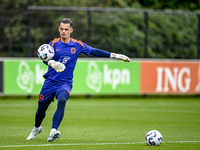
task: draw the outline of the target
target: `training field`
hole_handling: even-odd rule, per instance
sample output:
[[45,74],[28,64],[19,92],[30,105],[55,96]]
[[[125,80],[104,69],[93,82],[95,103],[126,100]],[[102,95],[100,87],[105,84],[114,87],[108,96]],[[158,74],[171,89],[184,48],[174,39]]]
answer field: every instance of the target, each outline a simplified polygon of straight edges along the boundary
[[[196,98],[136,98],[92,98],[88,99],[80,98],[78,99],[73,97],[68,100],[64,118],[59,128],[62,136],[58,139],[51,143],[47,142],[47,138],[51,127],[52,117],[56,107],[56,101],[50,105],[43,123],[42,125],[43,131],[41,134],[37,135],[35,140],[27,141],[26,139],[34,125],[34,117],[37,106],[37,99],[26,100],[20,99],[15,100],[10,98],[5,100],[0,100],[0,149],[7,150],[56,150],[130,150],[152,150],[156,149],[169,150],[196,150],[200,149],[200,99]],[[145,142],[145,134],[152,129],[160,131],[163,136],[163,143],[159,146],[148,146]]]

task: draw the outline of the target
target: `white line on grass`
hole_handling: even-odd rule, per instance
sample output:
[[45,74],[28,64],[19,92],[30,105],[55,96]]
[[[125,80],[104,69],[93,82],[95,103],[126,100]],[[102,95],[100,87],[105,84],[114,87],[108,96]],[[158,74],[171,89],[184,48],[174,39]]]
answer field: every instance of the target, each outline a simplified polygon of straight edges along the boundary
[[[58,144],[46,144],[30,145],[4,145],[0,146],[0,148],[11,147],[40,147],[44,146],[42,147],[49,146],[69,146],[67,145],[72,146],[74,145],[75,146],[79,145],[77,146],[81,145],[79,146],[86,145],[127,145],[136,144],[147,143],[145,142],[126,142],[122,143],[74,143]],[[199,143],[200,141],[165,141],[167,142],[162,142],[165,143]]]

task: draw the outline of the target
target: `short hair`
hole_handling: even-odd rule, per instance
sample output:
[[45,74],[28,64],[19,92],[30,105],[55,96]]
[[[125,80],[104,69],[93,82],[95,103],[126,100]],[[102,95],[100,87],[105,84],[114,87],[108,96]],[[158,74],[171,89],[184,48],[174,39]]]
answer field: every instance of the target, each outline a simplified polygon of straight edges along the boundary
[[66,24],[69,23],[71,28],[73,25],[72,21],[68,18],[64,18],[59,22],[62,23]]

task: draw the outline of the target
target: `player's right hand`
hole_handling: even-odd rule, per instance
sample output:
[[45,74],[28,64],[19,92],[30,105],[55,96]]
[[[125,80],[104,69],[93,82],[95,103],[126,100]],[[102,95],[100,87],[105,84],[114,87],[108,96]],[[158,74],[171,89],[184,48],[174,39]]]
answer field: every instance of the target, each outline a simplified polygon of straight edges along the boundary
[[64,71],[66,67],[65,66],[64,64],[58,61],[53,60],[49,60],[48,63],[48,65],[52,67],[56,72],[60,72]]
[[118,60],[123,60],[125,62],[131,62],[131,59],[125,55],[121,54],[111,53],[110,58],[114,58]]

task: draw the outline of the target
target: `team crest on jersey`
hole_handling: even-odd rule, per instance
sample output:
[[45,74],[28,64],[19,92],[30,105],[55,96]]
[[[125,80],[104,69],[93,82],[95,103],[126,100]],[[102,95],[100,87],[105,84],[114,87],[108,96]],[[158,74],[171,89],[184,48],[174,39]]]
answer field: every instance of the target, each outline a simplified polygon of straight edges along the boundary
[[71,53],[74,54],[76,53],[76,49],[74,48],[75,47],[71,48]]

